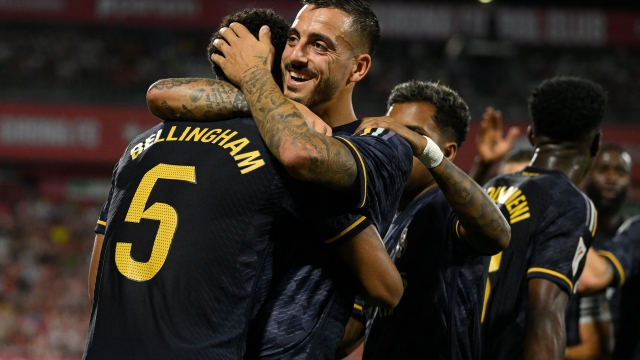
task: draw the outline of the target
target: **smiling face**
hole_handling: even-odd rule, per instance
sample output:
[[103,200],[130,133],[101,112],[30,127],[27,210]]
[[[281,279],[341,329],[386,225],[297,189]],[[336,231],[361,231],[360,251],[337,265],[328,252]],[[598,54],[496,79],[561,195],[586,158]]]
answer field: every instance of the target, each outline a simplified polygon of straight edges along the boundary
[[310,4],[302,8],[291,27],[282,60],[284,91],[285,96],[301,103],[313,110],[316,106],[326,103],[335,98],[348,82],[354,63],[354,47],[348,36],[350,23],[350,16],[338,9],[326,8],[316,8]]

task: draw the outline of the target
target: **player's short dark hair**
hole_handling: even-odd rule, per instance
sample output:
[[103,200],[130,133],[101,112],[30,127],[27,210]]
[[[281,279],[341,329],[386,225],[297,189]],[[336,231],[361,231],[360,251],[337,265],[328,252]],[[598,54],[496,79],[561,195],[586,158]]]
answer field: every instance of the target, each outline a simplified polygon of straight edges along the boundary
[[430,103],[435,106],[436,110],[434,118],[435,123],[441,130],[446,131],[454,138],[459,148],[466,138],[469,128],[470,115],[468,106],[465,102],[456,92],[444,85],[436,83],[413,80],[400,84],[393,88],[387,103],[388,109],[397,103],[426,102]]
[[529,98],[529,109],[533,124],[533,130],[536,135],[542,135],[557,141],[582,141],[595,130],[600,128],[604,115],[607,99],[607,95],[601,86],[589,80],[577,77],[555,77],[546,80],[534,88]]
[[[258,8],[246,9],[225,17],[221,21],[219,28],[228,27],[231,23],[236,22],[243,25],[258,39],[260,28],[264,25],[269,26],[271,33],[271,40],[275,50],[272,73],[278,85],[282,88],[282,77],[281,62],[282,54],[286,45],[288,31],[290,26],[284,18],[276,14],[272,9]],[[212,44],[215,39],[222,39],[218,29],[212,36],[209,44],[207,48],[207,56],[212,65],[212,69],[218,78],[222,80],[228,81],[227,77],[219,66],[214,63],[211,59],[211,55],[214,53],[222,55],[220,51]]]
[[535,151],[531,148],[519,148],[508,153],[505,157],[502,163],[505,164],[505,163],[524,162],[530,162],[533,157]]
[[352,17],[351,29],[355,34],[354,38],[366,47],[359,49],[362,53],[366,53],[373,56],[377,48],[380,41],[380,26],[376,15],[369,4],[363,0],[302,0],[302,5],[312,5],[318,8],[334,8],[343,11]]

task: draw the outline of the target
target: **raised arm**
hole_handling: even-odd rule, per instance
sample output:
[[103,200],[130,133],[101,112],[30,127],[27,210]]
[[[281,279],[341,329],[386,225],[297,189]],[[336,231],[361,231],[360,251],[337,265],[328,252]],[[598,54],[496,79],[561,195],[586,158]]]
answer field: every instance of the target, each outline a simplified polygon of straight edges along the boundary
[[345,144],[335,139],[313,130],[302,113],[290,100],[286,98],[276,84],[270,71],[273,54],[269,32],[260,31],[260,41],[256,40],[242,24],[233,23],[230,28],[219,30],[227,42],[215,39],[214,44],[225,56],[213,54],[211,59],[222,68],[229,79],[239,85],[244,94],[256,124],[267,146],[290,174],[295,178],[320,184],[339,191],[347,192],[356,191],[357,169],[355,159]]
[[477,148],[477,154],[472,168],[469,174],[477,183],[484,184],[489,178],[492,167],[504,158],[511,148],[515,139],[521,131],[516,127],[511,127],[508,131],[507,135],[503,137],[502,114],[499,110],[495,110],[491,107],[487,108],[479,125],[479,132],[476,140]]
[[404,291],[401,277],[389,255],[377,231],[373,226],[370,226],[352,239],[338,247],[338,253],[348,265],[363,287],[358,295],[364,300],[370,304],[388,309],[394,308],[399,301]]
[[529,280],[528,284],[529,294],[527,312],[525,318],[525,360],[560,360],[564,359],[564,355],[566,343],[566,333],[564,319],[565,310],[568,300],[568,295],[557,285],[553,282],[542,278],[534,278]]
[[242,116],[250,116],[249,109],[243,94],[238,88],[228,82],[215,79],[197,78],[173,78],[159,80],[150,86],[146,96],[148,108],[152,114],[164,120],[203,121],[222,120]]
[[[459,222],[459,234],[461,239],[478,251],[484,254],[491,255],[498,253],[506,248],[510,240],[510,226],[496,205],[487,194],[471,177],[461,170],[446,158],[443,158],[441,163],[429,170],[458,218]],[[366,118],[359,127],[379,127],[393,131],[405,139],[411,146],[414,156],[421,155],[427,144],[426,138],[387,117]]]

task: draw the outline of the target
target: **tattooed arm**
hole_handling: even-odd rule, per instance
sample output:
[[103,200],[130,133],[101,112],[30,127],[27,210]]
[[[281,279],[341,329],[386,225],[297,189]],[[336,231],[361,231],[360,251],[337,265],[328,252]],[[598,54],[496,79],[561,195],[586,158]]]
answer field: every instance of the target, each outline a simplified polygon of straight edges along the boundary
[[174,78],[160,80],[151,85],[146,95],[148,108],[152,114],[164,120],[182,120],[187,121],[222,120],[242,116],[250,116],[248,105],[243,95],[238,88],[228,82],[215,79],[197,78]]
[[257,41],[244,26],[233,22],[230,29],[221,29],[220,32],[227,42],[215,39],[214,43],[224,55],[213,54],[212,60],[221,67],[230,80],[239,85],[244,94],[258,129],[267,146],[292,176],[298,179],[317,183],[339,191],[352,192],[358,189],[356,164],[352,154],[344,143],[313,130],[302,113],[291,100],[287,99],[275,82],[270,71],[273,50],[267,33],[261,32],[261,41]]
[[441,164],[429,170],[451,206],[459,221],[459,234],[461,239],[478,251],[487,255],[496,254],[505,249],[510,241],[510,226],[496,205],[484,190],[471,177],[461,170],[445,157]]
[[[468,175],[456,166],[445,157],[439,165],[429,170],[432,176],[440,188],[459,221],[459,234],[461,239],[478,251],[487,255],[493,255],[505,249],[510,241],[510,226],[497,206],[483,189]],[[416,132],[396,122],[391,117],[365,118],[358,130],[365,128],[373,128],[380,127],[393,131],[408,141],[411,146],[414,156],[420,155],[426,147],[426,139]],[[416,166],[423,166],[414,162],[414,172]]]

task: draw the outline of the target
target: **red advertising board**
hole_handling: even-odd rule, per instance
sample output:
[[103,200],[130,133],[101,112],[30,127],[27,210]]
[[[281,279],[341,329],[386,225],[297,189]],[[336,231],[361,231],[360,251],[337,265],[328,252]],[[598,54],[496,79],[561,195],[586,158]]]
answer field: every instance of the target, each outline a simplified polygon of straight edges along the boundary
[[127,145],[135,136],[159,122],[147,109],[137,108],[20,103],[0,103],[0,161],[20,162],[25,161],[109,164],[113,165],[119,159]]
[[[129,143],[134,137],[159,122],[147,109],[135,107],[120,107],[18,103],[0,103],[0,161],[11,162],[66,163],[106,165],[112,166],[118,160]],[[603,142],[615,142],[627,148],[635,162],[640,163],[640,126],[607,125],[603,130]],[[477,122],[471,126],[467,141],[461,148],[455,161],[458,166],[466,171],[470,170],[475,154],[475,139],[477,132]],[[635,184],[640,184],[640,166],[634,166],[632,176]],[[526,131],[526,122],[514,124],[520,126],[523,135]],[[527,141],[521,138],[521,144]]]

